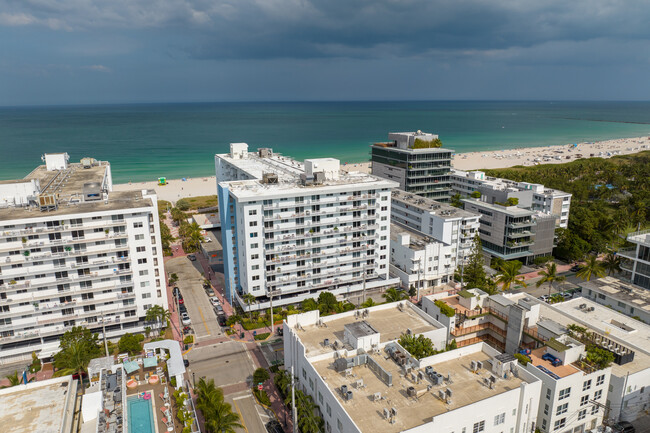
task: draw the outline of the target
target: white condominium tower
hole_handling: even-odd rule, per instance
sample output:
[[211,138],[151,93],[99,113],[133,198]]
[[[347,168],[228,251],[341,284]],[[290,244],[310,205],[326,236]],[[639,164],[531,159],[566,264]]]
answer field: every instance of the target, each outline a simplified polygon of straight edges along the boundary
[[108,337],[117,337],[127,332],[136,332],[144,330],[146,310],[153,305],[167,306],[156,195],[154,191],[140,190],[113,193],[110,164],[85,157],[80,163],[71,164],[66,153],[44,155],[45,164],[36,168],[23,179],[0,181],[0,363],[31,359],[31,353],[36,352],[41,359],[48,358],[58,350],[58,338],[73,326],[83,326],[101,334],[105,328]]
[[260,149],[256,152],[248,152],[248,145],[244,143],[230,144],[230,153],[215,156],[227,297],[238,302],[245,309],[250,308],[242,297],[251,293],[258,301],[250,305],[251,309],[267,308],[270,300],[275,305],[294,303],[310,297],[318,297],[319,291],[328,290],[337,295],[363,297],[361,291],[399,284],[398,278],[389,278],[389,259],[391,190],[397,183],[361,173],[347,173],[341,170],[339,161],[331,158],[309,159],[303,163],[274,154],[271,149]]

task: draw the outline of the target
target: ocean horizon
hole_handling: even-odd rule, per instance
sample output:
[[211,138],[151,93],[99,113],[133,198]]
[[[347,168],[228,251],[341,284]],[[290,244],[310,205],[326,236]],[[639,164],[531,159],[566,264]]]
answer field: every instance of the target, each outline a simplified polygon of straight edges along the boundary
[[40,163],[42,153],[68,152],[73,163],[87,156],[111,162],[114,183],[148,181],[163,176],[171,178],[214,176],[214,154],[228,152],[230,142],[247,142],[250,148],[271,147],[276,152],[299,159],[314,157],[335,157],[346,163],[368,162],[370,144],[386,140],[389,132],[421,130],[439,135],[445,147],[458,153],[556,145],[650,135],[650,102],[636,101],[380,101],[324,102],[235,102],[145,103],[100,105],[8,107],[0,107],[0,151],[4,156],[0,161],[0,180],[22,178]]

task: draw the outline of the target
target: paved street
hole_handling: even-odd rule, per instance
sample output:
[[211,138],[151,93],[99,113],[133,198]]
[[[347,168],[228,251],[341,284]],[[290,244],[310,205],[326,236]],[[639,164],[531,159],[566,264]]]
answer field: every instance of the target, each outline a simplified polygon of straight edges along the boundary
[[217,387],[227,387],[248,382],[256,367],[251,357],[247,351],[244,343],[232,341],[227,341],[208,346],[195,348],[188,353],[186,357],[190,362],[189,370],[196,375],[196,381],[201,377],[213,378]]
[[166,262],[165,266],[168,273],[176,273],[179,279],[176,285],[180,289],[186,307],[192,323],[192,327],[195,333],[197,341],[201,341],[201,339],[215,338],[223,335],[221,328],[218,324],[216,318],[213,308],[209,301],[208,296],[202,287],[203,279],[201,266],[198,261],[192,262],[186,257],[177,257]]
[[265,425],[270,419],[263,408],[258,405],[251,392],[247,390],[248,391],[230,395],[225,400],[232,404],[233,411],[239,414],[241,419],[247,433],[266,433]]

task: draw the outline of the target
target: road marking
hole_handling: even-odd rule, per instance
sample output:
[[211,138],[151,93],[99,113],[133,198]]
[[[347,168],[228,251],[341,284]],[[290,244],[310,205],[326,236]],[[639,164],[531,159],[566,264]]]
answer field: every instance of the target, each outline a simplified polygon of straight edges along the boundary
[[[241,396],[233,398],[233,400],[237,400],[249,398],[251,396],[247,395],[243,395],[245,396]],[[221,387],[223,387],[222,385]]]
[[208,335],[212,335],[211,334],[208,328],[207,324],[203,315],[202,312],[201,308],[197,306],[198,309],[203,322],[205,328]]
[[233,403],[235,406],[238,413],[239,414],[242,425],[247,433],[248,433],[248,429],[247,428],[242,414],[238,406],[234,400],[233,398]]

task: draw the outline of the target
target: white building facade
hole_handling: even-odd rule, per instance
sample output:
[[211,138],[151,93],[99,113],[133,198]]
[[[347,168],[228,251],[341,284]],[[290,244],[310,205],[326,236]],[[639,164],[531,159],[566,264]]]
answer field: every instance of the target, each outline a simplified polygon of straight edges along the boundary
[[247,146],[232,145],[230,154],[215,155],[217,175],[227,297],[238,301],[243,308],[250,307],[241,299],[246,293],[255,296],[259,300],[251,309],[267,308],[271,302],[277,305],[299,302],[326,290],[345,297],[361,291],[396,284],[398,280],[389,276],[390,192],[395,183],[364,174],[341,172],[338,159],[307,159],[304,164],[275,154],[270,149],[261,149],[256,153],[247,151]]
[[[153,305],[167,306],[156,194],[152,191],[113,192],[109,163],[94,161],[89,164],[60,164],[61,157],[52,162],[46,154],[46,166],[37,167],[25,180],[3,182],[1,199],[6,205],[0,209],[0,363],[31,359],[31,353],[35,352],[42,358],[47,358],[57,351],[59,337],[73,326],[83,326],[101,334],[104,328],[109,339],[127,333],[144,331],[146,310]],[[36,184],[36,189],[23,196],[23,183]],[[12,199],[11,184],[18,185],[16,197]],[[54,162],[59,162],[54,170],[47,170]]]
[[625,275],[635,284],[645,289],[650,289],[650,229],[632,233],[627,236],[627,241],[635,245],[635,247],[617,252],[622,256],[628,260],[622,264]]

